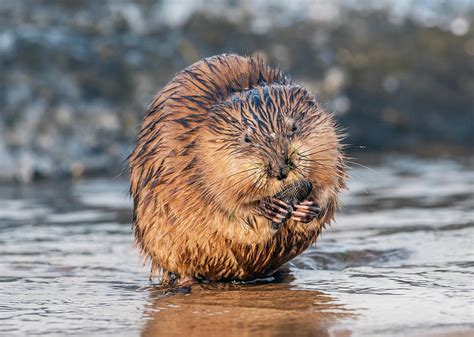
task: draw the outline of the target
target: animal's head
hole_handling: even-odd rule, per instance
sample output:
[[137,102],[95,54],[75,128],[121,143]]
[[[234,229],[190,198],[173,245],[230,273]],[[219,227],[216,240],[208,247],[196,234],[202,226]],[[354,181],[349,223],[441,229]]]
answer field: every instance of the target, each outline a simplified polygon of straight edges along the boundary
[[227,208],[238,207],[273,195],[292,182],[302,179],[309,180],[313,184],[316,197],[327,198],[331,195],[336,195],[337,191],[344,186],[344,174],[341,138],[331,117],[317,104],[312,96],[302,87],[293,85],[267,85],[234,94],[225,101],[214,105],[209,113],[207,125],[200,145],[204,167],[203,173],[217,203]]

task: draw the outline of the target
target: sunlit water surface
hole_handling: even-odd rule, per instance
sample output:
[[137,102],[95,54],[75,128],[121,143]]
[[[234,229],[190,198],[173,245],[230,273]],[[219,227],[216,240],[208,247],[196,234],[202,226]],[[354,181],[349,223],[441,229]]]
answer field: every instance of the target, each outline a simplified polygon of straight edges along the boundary
[[385,160],[369,169],[354,167],[351,173],[350,190],[343,195],[343,208],[338,214],[336,223],[323,233],[317,244],[289,264],[289,273],[278,282],[237,285],[204,285],[193,287],[190,292],[166,293],[148,282],[148,267],[143,265],[134,246],[130,223],[131,203],[127,195],[127,182],[123,180],[98,179],[73,182],[47,182],[26,186],[2,185],[0,196],[0,335],[81,335],[152,336],[156,335],[249,336],[424,336],[444,334],[467,336],[474,332],[473,282],[474,278],[473,186],[474,176],[471,165],[447,160],[437,161],[399,157]]

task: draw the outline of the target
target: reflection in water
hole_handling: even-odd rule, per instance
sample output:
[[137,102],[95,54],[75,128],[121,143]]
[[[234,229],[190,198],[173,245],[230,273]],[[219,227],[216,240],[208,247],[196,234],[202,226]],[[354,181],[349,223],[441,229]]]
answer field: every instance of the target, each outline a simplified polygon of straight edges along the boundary
[[466,331],[472,335],[474,262],[473,188],[474,176],[472,165],[451,161],[427,161],[410,158],[396,158],[384,163],[371,166],[373,170],[357,168],[351,172],[350,189],[343,197],[343,208],[337,216],[337,223],[326,230],[316,245],[288,264],[289,275],[274,283],[213,285],[195,285],[190,293],[169,294],[150,286],[147,279],[148,267],[143,267],[133,242],[131,227],[131,203],[127,196],[127,182],[114,180],[90,180],[74,182],[44,182],[28,186],[0,185],[0,336],[63,335],[65,331],[75,335],[151,336],[228,335],[276,336],[281,335],[353,337],[360,336],[426,336],[453,331]]
[[254,285],[194,285],[188,294],[164,294],[161,290],[151,290],[151,303],[147,308],[145,315],[150,319],[146,324],[142,332],[142,337],[161,336],[201,336],[205,337],[238,336],[329,336],[328,328],[338,318],[350,317],[351,313],[335,302],[331,297],[317,291],[295,290],[288,284],[272,284]]

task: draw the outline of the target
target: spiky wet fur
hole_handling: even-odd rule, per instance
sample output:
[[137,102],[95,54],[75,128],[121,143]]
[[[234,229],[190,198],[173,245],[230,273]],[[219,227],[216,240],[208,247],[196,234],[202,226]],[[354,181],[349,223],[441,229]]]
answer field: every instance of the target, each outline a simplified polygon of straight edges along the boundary
[[[222,280],[244,280],[269,274],[314,243],[324,226],[332,220],[338,204],[338,192],[343,188],[346,175],[339,134],[333,120],[304,88],[294,83],[278,69],[271,68],[258,59],[229,54],[203,59],[183,70],[156,95],[144,119],[136,147],[130,156],[130,189],[134,204],[133,224],[136,242],[144,256],[151,261],[152,272],[163,272],[165,284],[171,279],[188,277],[213,281]],[[286,185],[299,179],[308,179],[314,186],[312,196],[324,210],[320,218],[309,223],[287,221],[276,233],[270,229],[269,220],[259,215],[256,205],[260,199],[274,195]],[[283,160],[292,162],[287,180],[279,181],[270,174]]]

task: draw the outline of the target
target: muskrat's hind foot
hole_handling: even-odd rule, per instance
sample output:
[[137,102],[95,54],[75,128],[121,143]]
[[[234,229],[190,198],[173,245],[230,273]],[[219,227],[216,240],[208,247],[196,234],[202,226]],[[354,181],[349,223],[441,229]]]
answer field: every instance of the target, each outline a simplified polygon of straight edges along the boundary
[[260,209],[263,216],[272,221],[272,229],[279,229],[280,225],[290,218],[293,210],[292,206],[291,206],[280,200],[276,198],[268,198],[270,199],[265,199],[260,202]]
[[196,279],[190,276],[185,276],[177,280],[176,286],[181,288],[184,287],[188,287],[194,284],[198,283]]
[[291,219],[300,222],[306,223],[310,222],[316,218],[318,218],[321,213],[321,210],[319,206],[315,201],[306,200],[294,206],[296,209],[292,212]]
[[185,276],[181,277],[176,274],[177,273],[164,271],[161,280],[161,285],[166,287],[173,288],[182,288],[190,286],[198,282],[196,279],[190,276]]

